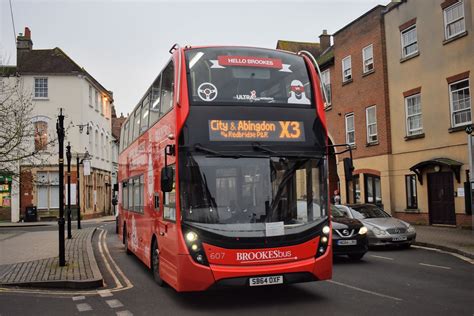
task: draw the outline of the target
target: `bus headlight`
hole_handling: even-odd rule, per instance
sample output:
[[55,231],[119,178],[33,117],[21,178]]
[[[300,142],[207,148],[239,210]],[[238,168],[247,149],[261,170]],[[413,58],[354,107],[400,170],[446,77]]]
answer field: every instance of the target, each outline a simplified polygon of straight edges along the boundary
[[186,239],[187,242],[191,243],[197,240],[198,237],[196,233],[191,231],[189,232],[185,235]]
[[366,234],[368,230],[367,229],[365,226],[362,226],[359,230],[359,234],[364,235],[362,234]]
[[324,236],[321,238],[321,242],[323,243],[327,243],[328,239],[326,236]]
[[327,235],[328,235],[330,231],[330,227],[328,226],[324,226],[322,230],[323,233]]
[[193,231],[189,230],[183,229],[183,233],[185,241],[185,243],[188,249],[189,253],[193,260],[196,263],[208,266],[209,264],[200,239],[197,233]]

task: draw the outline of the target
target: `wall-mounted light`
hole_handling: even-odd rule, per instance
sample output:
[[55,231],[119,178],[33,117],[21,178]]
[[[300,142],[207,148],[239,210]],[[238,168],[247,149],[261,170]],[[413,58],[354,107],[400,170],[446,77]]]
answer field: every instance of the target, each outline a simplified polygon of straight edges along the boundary
[[438,172],[442,169],[441,168],[439,165],[435,165],[434,167],[434,171],[437,172]]

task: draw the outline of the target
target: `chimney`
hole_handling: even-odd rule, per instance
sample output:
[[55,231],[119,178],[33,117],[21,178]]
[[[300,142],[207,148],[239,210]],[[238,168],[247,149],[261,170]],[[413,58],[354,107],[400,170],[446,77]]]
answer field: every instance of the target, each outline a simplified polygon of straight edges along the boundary
[[331,35],[327,34],[327,30],[324,29],[322,33],[319,37],[320,44],[320,48],[322,52],[326,50],[327,48],[331,46]]
[[29,28],[27,27],[25,27],[24,35],[21,33],[20,32],[17,38],[17,50],[26,50],[31,51],[33,46],[33,43],[31,39],[31,32]]

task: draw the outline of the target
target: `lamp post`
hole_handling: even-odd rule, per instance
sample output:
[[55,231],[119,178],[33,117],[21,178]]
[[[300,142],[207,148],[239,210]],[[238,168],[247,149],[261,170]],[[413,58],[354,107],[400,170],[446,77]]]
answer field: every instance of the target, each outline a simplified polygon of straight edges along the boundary
[[77,154],[76,160],[77,168],[77,225],[78,229],[81,229],[81,218],[80,212],[81,208],[80,201],[80,164],[84,162],[84,160],[89,160],[89,154],[87,150],[86,151],[82,160],[80,158],[80,154]]
[[72,159],[70,142],[69,141],[66,147],[67,168],[67,192],[68,196],[67,213],[67,225],[68,239],[72,239],[71,224],[71,157]]
[[64,154],[64,133],[65,135],[64,126],[64,116],[62,112],[62,108],[60,108],[60,112],[58,118],[56,126],[58,136],[59,150],[59,160],[58,158],[59,166],[59,217],[58,221],[59,237],[59,266],[66,266],[65,259],[65,251],[64,228],[64,170],[64,160],[63,162]]

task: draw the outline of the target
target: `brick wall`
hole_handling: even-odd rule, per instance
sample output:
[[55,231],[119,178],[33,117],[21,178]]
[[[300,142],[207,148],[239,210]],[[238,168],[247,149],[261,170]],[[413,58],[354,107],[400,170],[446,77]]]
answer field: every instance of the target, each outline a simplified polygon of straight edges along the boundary
[[[330,133],[334,139],[335,143],[341,144],[346,142],[345,129],[345,114],[354,113],[356,149],[352,152],[354,159],[390,153],[390,135],[387,80],[386,71],[385,51],[383,20],[381,13],[383,7],[378,6],[339,31],[334,36],[334,65],[330,71],[333,97],[331,110],[326,113]],[[367,146],[366,107],[376,105],[378,144]],[[363,74],[363,64],[362,49],[372,43],[373,46],[374,71],[368,74]],[[352,81],[348,83],[343,83],[342,76],[342,59],[351,54],[352,64]]]

